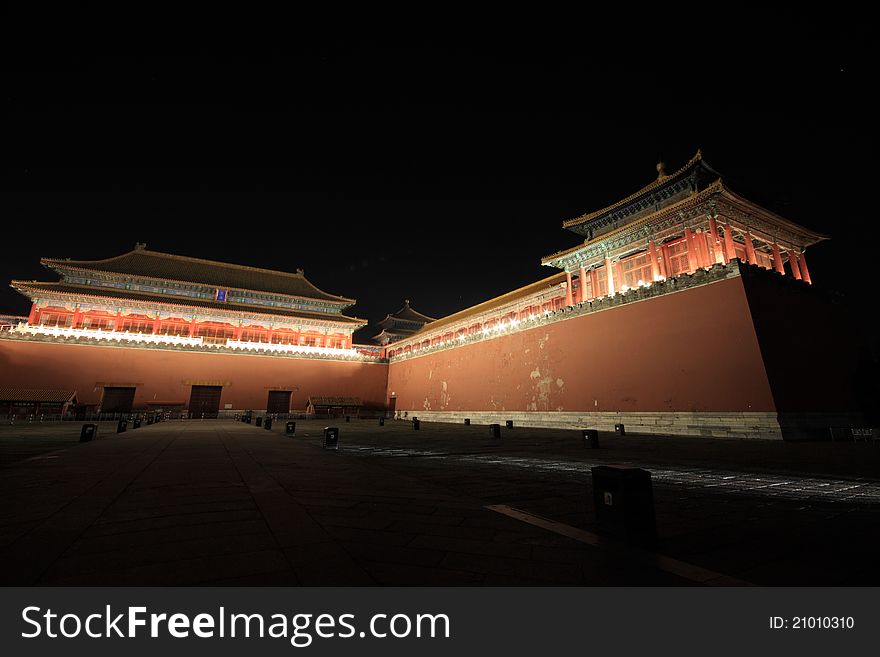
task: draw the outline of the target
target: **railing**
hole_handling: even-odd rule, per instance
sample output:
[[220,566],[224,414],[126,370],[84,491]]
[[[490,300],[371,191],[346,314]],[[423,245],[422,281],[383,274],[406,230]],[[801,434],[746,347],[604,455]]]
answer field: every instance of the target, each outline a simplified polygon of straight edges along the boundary
[[66,327],[57,327],[21,324],[12,329],[15,333],[46,335],[55,337],[76,338],[87,338],[120,341],[130,341],[155,344],[180,345],[196,346],[202,344],[202,338],[196,338],[172,335],[133,333],[125,331],[98,330],[92,329],[77,329]]
[[214,338],[192,337],[169,335],[160,335],[103,330],[21,324],[8,329],[13,333],[31,336],[46,336],[54,338],[71,339],[102,340],[160,346],[173,346],[196,347],[213,350],[301,356],[311,356],[351,360],[382,359],[382,349],[363,345],[355,345],[350,348],[340,348],[278,343],[251,342],[229,339],[218,340]]

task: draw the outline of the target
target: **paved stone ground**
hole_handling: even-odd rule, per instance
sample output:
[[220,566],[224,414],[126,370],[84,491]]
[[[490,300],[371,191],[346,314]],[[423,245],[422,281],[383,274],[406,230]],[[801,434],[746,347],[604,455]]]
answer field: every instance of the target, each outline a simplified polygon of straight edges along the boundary
[[579,432],[517,428],[503,431],[502,441],[491,440],[485,427],[423,423],[419,432],[408,422],[340,421],[340,451],[320,449],[322,421],[297,421],[297,437],[284,437],[282,421],[269,431],[229,420],[161,423],[116,435],[110,422],[102,426],[98,442],[78,444],[79,424],[0,427],[0,583],[40,585],[508,585],[691,585],[706,580],[680,570],[673,574],[652,554],[625,549],[610,540],[590,545],[487,509],[487,505],[505,505],[594,533],[590,466],[605,463],[634,464],[652,471],[660,541],[657,552],[718,574],[708,583],[724,585],[740,580],[763,585],[877,585],[880,580],[880,446],[863,443],[793,443],[692,438],[620,437],[602,433],[600,451],[584,449]]

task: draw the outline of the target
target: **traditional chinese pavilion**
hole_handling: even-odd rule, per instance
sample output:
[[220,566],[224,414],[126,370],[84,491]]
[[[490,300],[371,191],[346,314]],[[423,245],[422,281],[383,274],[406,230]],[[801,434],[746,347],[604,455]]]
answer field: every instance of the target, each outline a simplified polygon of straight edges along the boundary
[[383,330],[371,339],[378,344],[384,346],[391,342],[395,342],[410,336],[420,329],[427,323],[435,321],[435,319],[422,314],[411,308],[408,298],[403,307],[395,313],[388,314],[385,318],[377,323]]
[[543,258],[542,263],[566,271],[566,305],[616,293],[728,262],[735,259],[811,283],[804,250],[827,237],[787,220],[731,191],[718,173],[706,164],[699,151],[685,166],[671,174],[666,174],[662,163],[657,166],[658,176],[655,181],[611,206],[563,222],[563,227],[585,238],[583,244]]
[[[321,367],[303,361],[374,363],[381,361],[381,349],[352,346],[352,332],[368,323],[343,313],[355,300],[322,291],[307,279],[302,270],[288,273],[151,251],[140,243],[130,252],[103,260],[42,259],[41,263],[61,276],[58,282],[12,280],[12,286],[33,301],[27,322],[15,325],[3,335],[20,343],[12,348],[25,365],[19,375],[43,371],[43,378],[70,379],[81,373],[80,399],[104,412],[127,412],[136,407],[170,408],[214,416],[221,406],[264,409],[280,413],[289,412],[293,392],[328,394],[339,391],[329,378],[351,379],[351,374],[334,373],[334,366]],[[361,395],[379,406],[385,394],[366,394],[356,384],[348,383],[351,393]],[[222,359],[221,355],[276,357],[275,362]],[[62,359],[49,346],[65,345]],[[182,374],[175,382],[167,379],[172,373]],[[195,355],[214,354],[210,361]],[[84,365],[77,364],[81,355],[88,359]],[[86,352],[71,346],[90,347]],[[35,374],[33,384],[42,383]],[[36,349],[27,357],[22,352]]]
[[306,279],[302,270],[292,274],[151,251],[139,243],[132,251],[116,257],[94,261],[44,258],[41,263],[61,275],[60,282],[12,281],[11,285],[33,301],[28,321],[29,331],[45,333],[47,329],[69,329],[75,337],[106,337],[106,333],[123,333],[126,340],[185,345],[210,344],[245,349],[255,345],[275,345],[278,350],[305,351],[301,347],[345,350],[350,348],[352,331],[365,325],[366,321],[343,315],[342,310],[353,305],[354,300],[323,292]]

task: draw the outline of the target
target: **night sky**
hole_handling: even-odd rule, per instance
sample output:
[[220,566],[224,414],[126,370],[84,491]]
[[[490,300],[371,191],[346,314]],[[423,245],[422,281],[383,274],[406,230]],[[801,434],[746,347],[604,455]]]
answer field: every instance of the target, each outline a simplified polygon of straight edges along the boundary
[[[140,240],[150,249],[286,271],[304,268],[307,278],[324,291],[359,299],[349,313],[376,322],[408,299],[422,313],[441,317],[556,272],[540,266],[541,257],[581,241],[561,228],[562,221],[607,205],[653,181],[660,158],[671,173],[701,149],[708,164],[726,176],[733,190],[833,239],[807,251],[813,282],[836,291],[872,294],[876,178],[874,26],[863,16],[810,15],[798,12],[643,24],[572,24],[564,19],[512,29],[415,31],[409,36],[298,39],[282,51],[233,56],[207,50],[176,56],[110,56],[78,51],[23,51],[3,63],[4,169],[1,204],[4,245],[0,285],[0,313],[27,314],[28,302],[6,285],[13,278],[54,280],[39,258],[99,259],[129,251]],[[373,326],[355,336],[362,342],[372,335]]]

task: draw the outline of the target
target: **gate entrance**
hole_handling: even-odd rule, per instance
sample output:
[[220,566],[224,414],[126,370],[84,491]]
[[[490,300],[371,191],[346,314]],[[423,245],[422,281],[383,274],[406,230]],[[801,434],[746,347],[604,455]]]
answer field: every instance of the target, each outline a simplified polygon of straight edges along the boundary
[[193,385],[191,391],[189,406],[189,411],[192,418],[217,418],[223,386],[207,386]]
[[129,413],[132,411],[136,388],[134,387],[105,387],[101,405],[101,413]]
[[291,395],[291,391],[273,391],[268,392],[267,406],[266,409],[267,414],[289,414],[290,410]]

